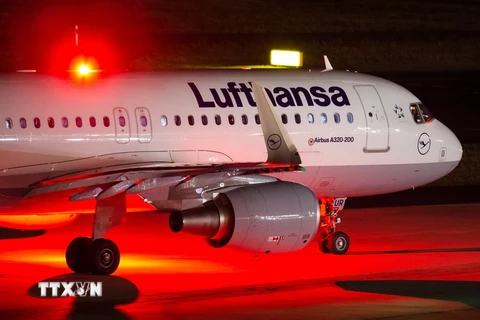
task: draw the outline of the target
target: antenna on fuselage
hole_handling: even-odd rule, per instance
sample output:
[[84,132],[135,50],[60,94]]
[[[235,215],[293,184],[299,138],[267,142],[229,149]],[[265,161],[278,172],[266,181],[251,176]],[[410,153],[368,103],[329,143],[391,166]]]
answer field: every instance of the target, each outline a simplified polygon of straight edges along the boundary
[[78,47],[79,43],[78,27],[78,25],[75,25],[75,46]]
[[333,68],[327,56],[328,55],[324,55],[325,69],[322,71],[324,72],[333,70]]

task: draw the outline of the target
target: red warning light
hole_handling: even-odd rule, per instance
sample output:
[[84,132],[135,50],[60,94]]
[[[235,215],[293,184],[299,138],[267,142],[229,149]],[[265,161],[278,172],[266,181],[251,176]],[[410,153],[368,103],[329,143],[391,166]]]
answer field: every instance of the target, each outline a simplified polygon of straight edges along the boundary
[[92,71],[88,65],[87,65],[81,64],[83,65],[80,65],[78,69],[78,73],[82,75],[86,75],[92,72]]
[[70,67],[68,71],[73,78],[84,81],[88,80],[89,83],[97,78],[98,74],[102,71],[98,68],[99,66],[96,60],[90,57],[78,56],[70,62]]

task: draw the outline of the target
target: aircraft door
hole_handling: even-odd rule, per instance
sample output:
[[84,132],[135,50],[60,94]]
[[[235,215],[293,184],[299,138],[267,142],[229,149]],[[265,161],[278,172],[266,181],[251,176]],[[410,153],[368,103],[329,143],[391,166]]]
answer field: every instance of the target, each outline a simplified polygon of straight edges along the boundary
[[364,152],[387,152],[389,149],[389,129],[388,120],[384,108],[377,91],[373,86],[368,85],[354,86],[361,101],[364,111],[366,119],[366,145],[364,148]]
[[128,112],[125,108],[114,108],[113,113],[114,113],[115,125],[115,130],[116,140],[118,143],[125,144],[129,142],[130,140],[130,126]]
[[141,143],[147,143],[151,141],[152,137],[152,131],[150,114],[148,109],[143,107],[140,107],[135,109],[135,115],[137,124],[137,128],[138,140]]

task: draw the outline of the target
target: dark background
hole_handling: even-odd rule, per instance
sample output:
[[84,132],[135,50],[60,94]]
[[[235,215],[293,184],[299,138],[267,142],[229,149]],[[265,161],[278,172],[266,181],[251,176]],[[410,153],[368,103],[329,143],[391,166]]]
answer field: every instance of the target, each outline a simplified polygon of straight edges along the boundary
[[[370,72],[455,71],[478,71],[480,67],[478,56],[480,49],[480,2],[472,0],[451,1],[443,0],[404,1],[380,0],[351,1],[345,0],[312,1],[260,0],[206,0],[202,1],[186,0],[173,1],[159,0],[7,0],[0,2],[0,39],[1,53],[0,70],[25,69],[62,69],[77,51],[97,57],[102,67],[133,70],[175,68],[203,65],[249,65],[268,64],[269,51],[274,47],[297,49],[305,52],[305,66],[310,67],[323,67],[323,54],[329,55],[336,68]],[[74,46],[74,25],[80,26],[80,48]]]
[[[41,72],[66,72],[74,58],[80,55],[94,58],[101,70],[124,71],[258,65],[268,65],[270,49],[292,49],[304,52],[304,68],[324,68],[323,55],[327,54],[335,69],[357,71],[384,77],[408,88],[432,111],[433,115],[453,130],[464,146],[464,159],[449,181],[441,180],[440,185],[480,184],[480,76],[480,1],[468,0],[454,1],[442,0],[404,1],[382,0],[351,1],[347,0],[300,0],[296,1],[276,0],[205,0],[201,1],[131,0],[42,0],[0,1],[0,72],[10,72],[21,69],[34,69]],[[79,25],[79,47],[75,46],[75,25]]]

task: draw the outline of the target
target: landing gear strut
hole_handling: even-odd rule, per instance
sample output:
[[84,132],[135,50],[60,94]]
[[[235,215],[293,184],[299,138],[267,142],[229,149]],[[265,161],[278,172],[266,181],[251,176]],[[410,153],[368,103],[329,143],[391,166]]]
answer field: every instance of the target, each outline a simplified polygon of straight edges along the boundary
[[66,249],[66,263],[71,270],[76,273],[89,273],[101,275],[109,275],[117,270],[120,260],[120,252],[117,246],[113,241],[103,238],[109,228],[121,223],[126,211],[125,192],[105,199],[97,199],[97,203],[92,237],[80,237],[73,239]]
[[[322,199],[320,203],[321,214],[320,225],[320,236],[318,245],[320,250],[325,253],[344,254],[348,251],[350,243],[349,238],[345,232],[336,231],[336,225],[340,223],[341,219],[337,217],[339,211],[342,211],[346,198],[342,198],[340,199]],[[336,205],[338,201],[339,206],[333,206],[334,202]]]

